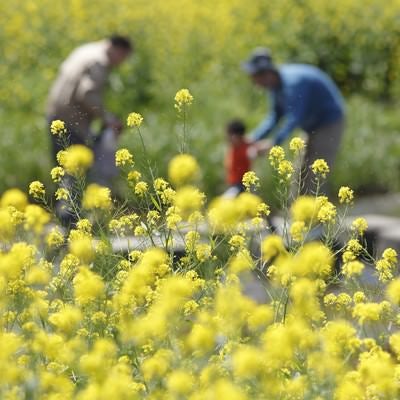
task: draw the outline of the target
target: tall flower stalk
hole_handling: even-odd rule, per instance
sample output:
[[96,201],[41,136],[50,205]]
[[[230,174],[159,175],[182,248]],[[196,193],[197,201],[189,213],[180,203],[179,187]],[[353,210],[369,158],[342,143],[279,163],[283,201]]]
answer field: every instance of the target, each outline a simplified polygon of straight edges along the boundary
[[181,89],[176,93],[175,98],[175,107],[178,111],[178,112],[182,117],[183,122],[182,131],[182,136],[180,152],[184,154],[187,150],[187,109],[192,103],[194,98],[191,94],[188,89]]

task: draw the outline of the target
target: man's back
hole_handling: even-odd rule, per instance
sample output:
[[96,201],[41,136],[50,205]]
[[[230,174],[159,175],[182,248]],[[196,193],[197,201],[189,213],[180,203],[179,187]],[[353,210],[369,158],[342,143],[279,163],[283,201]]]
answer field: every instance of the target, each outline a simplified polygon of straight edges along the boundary
[[288,64],[280,66],[279,71],[282,81],[284,95],[286,99],[286,106],[292,107],[294,104],[298,105],[304,102],[305,111],[304,115],[304,119],[301,124],[302,128],[309,131],[320,125],[334,121],[343,115],[344,111],[344,102],[339,90],[330,77],[318,68],[310,65],[300,64]]
[[109,63],[107,57],[107,41],[99,41],[81,46],[74,50],[63,63],[60,68],[58,75],[51,89],[47,106],[47,113],[48,117],[56,117],[65,121],[68,125],[72,125],[75,129],[81,133],[85,133],[89,126],[92,119],[103,112],[101,109],[96,110],[94,107],[90,107],[91,103],[87,104],[86,98],[89,92],[93,92],[95,100],[93,105],[102,109],[101,92],[107,80],[109,69]]

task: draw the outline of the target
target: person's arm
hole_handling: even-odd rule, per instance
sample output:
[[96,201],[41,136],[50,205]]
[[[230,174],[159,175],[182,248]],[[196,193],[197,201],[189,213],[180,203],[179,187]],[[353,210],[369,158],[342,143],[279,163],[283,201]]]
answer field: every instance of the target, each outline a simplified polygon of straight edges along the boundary
[[308,85],[301,85],[293,90],[292,98],[288,103],[288,109],[290,110],[286,117],[286,121],[280,130],[276,134],[274,140],[274,145],[280,145],[284,142],[294,129],[300,125],[304,118],[307,110],[308,99],[309,95],[310,89]]
[[275,99],[271,95],[272,109],[270,113],[259,125],[250,135],[250,141],[255,142],[266,138],[277,125],[281,118],[282,114],[276,103]]
[[94,64],[84,72],[80,80],[76,92],[77,98],[87,112],[92,116],[100,119],[106,124],[111,115],[106,112],[103,101],[103,90],[107,80],[108,73],[106,67],[100,64]]
[[286,121],[282,128],[279,130],[275,137],[273,141],[274,145],[281,145],[291,133],[299,124],[299,120],[295,115],[291,113],[292,114],[288,116]]
[[271,140],[269,139],[263,139],[258,141],[257,141],[250,144],[247,153],[248,157],[252,160],[253,160],[260,156],[267,154],[271,148],[273,144]]

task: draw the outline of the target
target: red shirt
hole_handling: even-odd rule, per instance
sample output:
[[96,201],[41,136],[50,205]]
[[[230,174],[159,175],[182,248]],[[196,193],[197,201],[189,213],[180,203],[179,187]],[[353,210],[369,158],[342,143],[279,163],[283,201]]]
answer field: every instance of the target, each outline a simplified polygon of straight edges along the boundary
[[228,184],[233,185],[242,183],[242,178],[245,172],[249,171],[251,168],[251,164],[250,160],[248,156],[248,150],[249,144],[244,142],[234,146],[230,146],[226,155],[225,163],[226,171],[226,180]]

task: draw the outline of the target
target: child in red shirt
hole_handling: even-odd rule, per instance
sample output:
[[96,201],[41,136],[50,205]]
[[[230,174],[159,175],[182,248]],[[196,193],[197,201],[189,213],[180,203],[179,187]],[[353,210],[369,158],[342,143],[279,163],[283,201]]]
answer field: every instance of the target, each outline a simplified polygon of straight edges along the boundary
[[[228,123],[226,127],[226,135],[229,145],[225,159],[226,181],[229,187],[223,194],[222,196],[226,198],[233,198],[246,190],[242,182],[243,175],[247,172],[251,170],[251,162],[257,157],[265,154],[271,149],[272,145],[268,139],[260,140],[256,142],[249,142],[245,136],[246,128],[243,122],[237,119]],[[276,228],[269,219],[268,224],[274,233]]]
[[246,128],[243,122],[237,119],[228,123],[226,127],[226,133],[229,145],[225,160],[226,177],[226,181],[229,187],[222,196],[231,198],[235,197],[245,190],[242,181],[243,175],[247,172],[251,170],[251,161],[260,155],[267,153],[271,147],[270,141],[266,139],[251,143],[249,143],[245,136]]
[[225,197],[234,197],[245,190],[242,183],[242,179],[244,174],[251,169],[251,158],[252,154],[253,146],[246,141],[245,136],[246,128],[243,122],[239,120],[233,120],[227,124],[226,133],[229,145],[225,160],[226,178],[226,183],[230,186],[224,194]]

